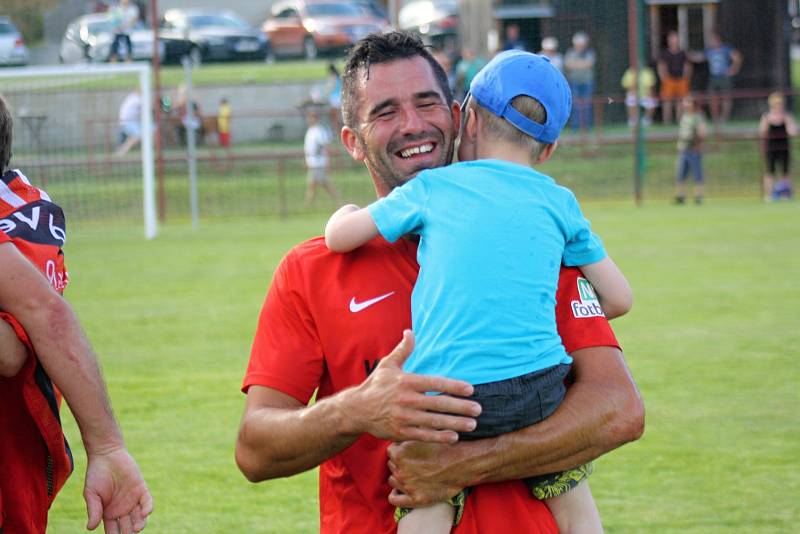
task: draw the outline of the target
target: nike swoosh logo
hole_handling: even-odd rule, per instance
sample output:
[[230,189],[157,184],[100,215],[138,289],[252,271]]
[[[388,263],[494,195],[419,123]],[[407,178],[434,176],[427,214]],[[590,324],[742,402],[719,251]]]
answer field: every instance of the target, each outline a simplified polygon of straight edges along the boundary
[[381,301],[389,297],[394,294],[394,291],[385,294],[365,301],[358,303],[354,296],[351,300],[349,304],[349,308],[352,313],[356,313],[361,311],[372,305]]

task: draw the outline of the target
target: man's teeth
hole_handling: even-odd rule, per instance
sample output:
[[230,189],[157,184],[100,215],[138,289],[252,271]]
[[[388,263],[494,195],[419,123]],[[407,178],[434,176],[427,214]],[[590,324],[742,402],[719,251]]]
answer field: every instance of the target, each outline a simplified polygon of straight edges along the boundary
[[410,157],[417,154],[430,152],[434,149],[432,144],[426,144],[421,146],[413,147],[409,148],[401,151],[400,153],[401,157],[406,158]]

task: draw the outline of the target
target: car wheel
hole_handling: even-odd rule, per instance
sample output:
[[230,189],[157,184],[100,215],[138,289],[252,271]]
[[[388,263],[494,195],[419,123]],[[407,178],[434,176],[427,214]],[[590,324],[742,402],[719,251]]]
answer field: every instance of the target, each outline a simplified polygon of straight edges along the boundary
[[189,50],[188,57],[193,67],[199,67],[202,63],[202,53],[199,47],[194,46]]
[[318,55],[318,49],[316,44],[311,36],[307,36],[304,40],[303,45],[304,55],[306,59],[316,59]]

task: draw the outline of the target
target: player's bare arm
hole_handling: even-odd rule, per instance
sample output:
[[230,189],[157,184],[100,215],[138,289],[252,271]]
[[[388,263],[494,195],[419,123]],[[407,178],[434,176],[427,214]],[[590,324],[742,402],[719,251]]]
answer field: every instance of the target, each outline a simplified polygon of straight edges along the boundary
[[52,289],[45,277],[11,244],[0,244],[0,263],[3,273],[3,282],[0,286],[0,308],[11,314],[23,325],[31,340],[39,360],[68,403],[80,429],[88,460],[84,494],[89,518],[88,528],[95,529],[102,518],[107,532],[137,532],[144,528],[146,519],[152,510],[152,499],[136,464],[125,448],[121,433],[114,418],[97,361],[72,309],[62,297]]
[[13,377],[20,371],[28,356],[27,349],[23,343],[17,338],[16,334],[10,324],[0,319],[0,377]]
[[495,438],[435,447],[428,445],[418,448],[412,443],[392,444],[389,449],[390,484],[405,494],[393,493],[389,500],[395,506],[418,506],[430,504],[452,496],[462,488],[488,482],[523,478],[565,470],[587,462],[641,436],[644,426],[644,406],[620,350],[612,347],[591,347],[572,352],[575,379],[561,405],[551,416],[536,425]]
[[381,361],[364,383],[305,407],[294,398],[270,388],[250,386],[236,447],[236,461],[244,475],[253,482],[296,474],[315,467],[354,442],[361,434],[368,433],[380,439],[451,443],[457,441],[457,432],[473,430],[481,407],[475,402],[442,395],[436,396],[425,395],[428,390],[466,397],[472,393],[472,385],[457,380],[408,374],[402,371],[403,363],[413,349],[413,333],[406,331],[403,339],[393,352]]

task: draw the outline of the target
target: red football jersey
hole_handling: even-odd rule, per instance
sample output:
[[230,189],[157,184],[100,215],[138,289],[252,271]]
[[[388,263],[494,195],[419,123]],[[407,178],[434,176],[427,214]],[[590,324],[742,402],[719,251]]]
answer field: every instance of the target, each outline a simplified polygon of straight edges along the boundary
[[[389,353],[400,340],[403,330],[411,327],[410,297],[417,275],[416,244],[402,239],[392,245],[379,238],[348,254],[331,253],[320,237],[296,246],[278,266],[261,312],[243,388],[245,392],[252,385],[271,387],[308,404],[316,388],[320,399],[362,382],[375,367],[381,357]],[[320,466],[320,520],[322,533],[390,533],[396,530],[392,507],[387,500],[389,493],[386,442],[364,434],[355,443]],[[461,523],[453,532],[457,534],[477,534],[483,532],[545,533],[558,531],[556,525],[546,506],[531,497],[522,481],[511,481],[477,487],[468,497]],[[589,300],[589,292],[582,299],[579,290],[579,270],[563,269],[559,285],[557,319],[559,330],[568,352],[591,346],[618,346],[605,317],[589,315],[577,317],[571,305]]]
[[[71,453],[62,431],[59,414],[60,395],[36,357],[27,334],[15,318],[0,309],[0,319],[10,323],[31,354],[18,374],[10,378],[0,378],[0,449],[0,532],[45,532],[48,508],[73,469]],[[60,207],[53,203],[45,192],[31,185],[19,170],[11,170],[0,176],[0,244],[11,242],[42,272],[57,291],[62,292],[68,283],[61,247],[66,239],[64,215]]]

